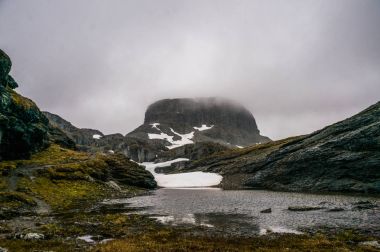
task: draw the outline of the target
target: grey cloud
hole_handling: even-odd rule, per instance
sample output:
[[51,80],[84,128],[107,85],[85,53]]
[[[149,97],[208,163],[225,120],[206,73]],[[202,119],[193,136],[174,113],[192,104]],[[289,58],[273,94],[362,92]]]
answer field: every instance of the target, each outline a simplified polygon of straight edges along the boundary
[[291,0],[287,1],[273,0],[200,1],[188,0],[95,1],[85,0],[52,1],[0,0],[0,45],[13,59],[12,73],[20,85],[19,91],[35,100],[41,108],[61,115],[80,127],[93,127],[108,133],[118,132],[127,133],[142,122],[145,108],[157,99],[175,97],[223,96],[239,101],[253,112],[262,133],[276,139],[298,134],[305,134],[353,114],[379,100],[380,88],[380,2],[376,0]]

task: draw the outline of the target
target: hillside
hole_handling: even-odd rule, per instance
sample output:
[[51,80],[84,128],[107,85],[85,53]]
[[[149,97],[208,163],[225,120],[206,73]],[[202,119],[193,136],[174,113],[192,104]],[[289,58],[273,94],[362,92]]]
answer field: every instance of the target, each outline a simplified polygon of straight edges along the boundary
[[192,163],[186,170],[199,170],[217,172],[223,175],[222,188],[257,188],[277,190],[321,192],[325,191],[336,192],[380,193],[380,101],[360,113],[354,116],[308,135],[291,138],[259,145],[239,150],[231,150],[218,153]]

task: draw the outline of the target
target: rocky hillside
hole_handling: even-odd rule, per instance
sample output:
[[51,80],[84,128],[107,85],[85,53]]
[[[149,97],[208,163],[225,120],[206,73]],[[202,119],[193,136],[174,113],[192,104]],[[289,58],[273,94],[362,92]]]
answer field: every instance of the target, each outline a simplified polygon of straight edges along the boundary
[[350,118],[327,127],[311,134],[263,144],[244,149],[221,152],[195,162],[183,170],[200,170],[221,173],[224,178],[222,184],[223,188],[259,188],[277,190],[322,192],[327,191],[369,193],[380,193],[380,102]]
[[60,130],[49,125],[49,121],[41,112],[34,102],[29,99],[22,96],[12,89],[19,87],[12,77],[8,74],[12,64],[10,59],[4,52],[0,50],[0,161],[10,159],[27,158],[32,154],[47,147],[50,142],[56,142],[70,148],[74,148],[74,143]]
[[46,111],[41,112],[47,117],[51,125],[60,129],[66,133],[79,147],[86,146],[96,146],[97,140],[98,140],[104,136],[104,134],[98,130],[92,129],[84,129],[78,128],[74,126],[69,122],[65,120],[59,116]]
[[258,143],[271,141],[268,137],[261,136],[254,118],[250,112],[241,105],[226,99],[220,98],[200,98],[196,99],[167,99],[158,101],[150,105],[145,114],[144,124],[126,136],[152,140],[161,140],[169,150],[188,143],[201,142],[215,142],[233,147],[247,146]]

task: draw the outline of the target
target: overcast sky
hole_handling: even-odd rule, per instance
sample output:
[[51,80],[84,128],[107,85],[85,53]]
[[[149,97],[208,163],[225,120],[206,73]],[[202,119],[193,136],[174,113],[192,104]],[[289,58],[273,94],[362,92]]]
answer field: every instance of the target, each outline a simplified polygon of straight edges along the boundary
[[142,123],[146,106],[160,98],[223,96],[240,102],[252,112],[262,133],[274,139],[311,132],[332,123],[345,118],[380,100],[380,0],[260,0],[136,0],[132,1],[120,0],[67,0],[63,1],[39,0],[0,0],[0,47],[11,56],[13,63],[12,74],[20,86],[18,92],[33,99],[41,108],[60,115],[77,126],[95,128],[107,133],[127,133]]

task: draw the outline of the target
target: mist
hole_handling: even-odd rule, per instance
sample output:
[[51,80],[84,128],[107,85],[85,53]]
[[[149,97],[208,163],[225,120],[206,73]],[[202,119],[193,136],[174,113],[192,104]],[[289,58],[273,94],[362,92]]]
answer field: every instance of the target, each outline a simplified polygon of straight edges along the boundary
[[380,88],[380,0],[315,0],[263,1],[159,0],[122,1],[80,0],[52,1],[46,0],[0,0],[0,47],[11,57],[13,64],[11,73],[19,85],[18,92],[34,100],[40,108],[59,115],[79,127],[94,128],[106,133],[127,133],[143,123],[145,109],[152,103],[162,98],[183,98],[217,96],[235,100],[251,111],[262,134],[274,139],[308,133],[357,113],[379,100]]

